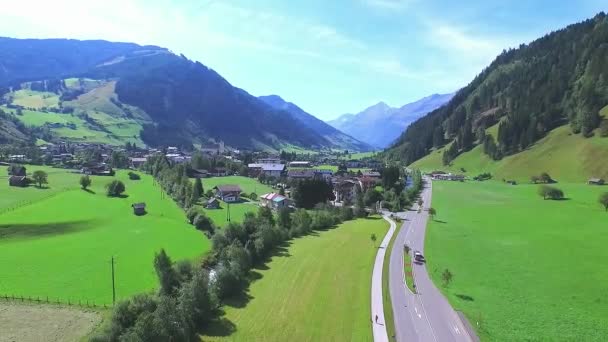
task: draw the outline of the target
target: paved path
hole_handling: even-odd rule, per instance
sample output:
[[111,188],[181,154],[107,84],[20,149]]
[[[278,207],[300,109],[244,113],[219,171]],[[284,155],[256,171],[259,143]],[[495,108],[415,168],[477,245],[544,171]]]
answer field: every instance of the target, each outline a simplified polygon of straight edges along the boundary
[[[413,264],[413,274],[416,286],[417,294],[413,294],[407,287],[404,281],[403,247],[405,243],[413,250],[424,251],[424,240],[428,215],[426,210],[421,210],[421,212],[413,211],[408,212],[406,221],[396,238],[390,257],[389,278],[389,285],[395,321],[396,336],[390,340],[403,341],[433,341],[437,342],[452,341],[476,341],[476,336],[470,336],[457,314],[432,282],[429,277],[424,264]],[[426,185],[421,194],[424,203],[422,209],[429,209],[431,202],[431,183],[429,179],[425,179]]]
[[[372,274],[371,301],[371,318],[373,331],[374,342],[389,342],[385,323],[383,303],[382,277],[384,261],[386,250],[396,229],[396,224],[385,216],[382,217],[390,223],[390,228],[389,230],[383,239],[377,253]],[[376,323],[376,314],[378,318]]]

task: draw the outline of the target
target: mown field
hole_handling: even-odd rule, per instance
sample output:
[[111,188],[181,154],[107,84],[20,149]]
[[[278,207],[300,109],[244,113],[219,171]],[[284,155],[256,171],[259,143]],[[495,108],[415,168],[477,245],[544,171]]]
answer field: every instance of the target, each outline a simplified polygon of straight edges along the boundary
[[433,182],[433,205],[438,211],[437,219],[429,224],[425,249],[427,266],[435,283],[441,285],[440,273],[447,267],[454,275],[453,282],[447,289],[440,287],[456,309],[464,311],[472,325],[476,327],[482,340],[495,341],[545,340],[550,341],[605,341],[608,334],[608,293],[606,287],[608,276],[606,265],[608,258],[608,215],[597,201],[600,192],[608,191],[608,186],[596,187],[580,184],[557,184],[566,194],[567,200],[559,201],[544,200],[536,194],[537,186],[531,185],[508,186],[500,182],[491,181],[480,183]]
[[449,167],[444,166],[442,162],[443,148],[433,151],[427,156],[413,163],[411,167],[418,168],[424,171],[441,170],[450,170],[455,172],[462,173],[461,168],[465,169],[468,176],[473,177],[484,172],[491,172],[496,179],[511,179],[519,181],[529,181],[530,176],[546,172],[559,181],[581,182],[593,177],[602,177],[608,180],[608,169],[605,164],[608,159],[608,138],[600,137],[598,131],[592,138],[585,138],[580,135],[572,134],[568,126],[562,126],[552,131],[545,137],[528,149],[520,153],[506,157],[499,161],[494,161],[484,153],[482,146],[478,146],[471,150],[457,157]]
[[[151,177],[143,174],[140,181],[130,181],[125,171],[119,171],[115,177],[125,182],[127,198],[106,198],[104,186],[112,177],[92,177],[91,192],[80,190],[78,182],[80,175],[63,170],[36,166],[27,166],[29,175],[36,170],[46,170],[49,175],[49,189],[8,187],[6,177],[0,178],[0,241],[1,259],[0,294],[31,296],[71,302],[88,300],[100,304],[112,303],[111,272],[110,258],[115,256],[116,284],[117,299],[125,298],[139,292],[150,291],[158,285],[153,266],[153,254],[163,247],[175,260],[199,258],[210,248],[210,243],[204,236],[187,223],[182,210],[168,197],[161,197],[159,187],[155,186]],[[130,204],[144,201],[147,205],[147,215],[139,217],[134,215]]]
[[203,336],[204,341],[372,341],[370,310],[371,275],[376,249],[370,239],[370,235],[385,236],[389,224],[380,217],[346,222],[333,229],[295,240],[262,268],[255,269],[252,276],[256,279],[251,285],[246,297],[225,307],[224,326],[233,326],[235,331],[230,333],[223,329],[211,329],[214,336]]

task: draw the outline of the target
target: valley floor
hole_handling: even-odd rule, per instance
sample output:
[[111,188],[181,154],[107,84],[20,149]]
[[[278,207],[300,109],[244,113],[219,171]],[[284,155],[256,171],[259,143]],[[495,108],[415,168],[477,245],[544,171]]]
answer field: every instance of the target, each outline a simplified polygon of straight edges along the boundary
[[371,320],[369,312],[372,268],[377,249],[370,239],[371,234],[383,237],[388,230],[388,223],[379,217],[344,222],[336,228],[293,240],[264,266],[253,270],[254,279],[245,297],[234,301],[225,306],[225,314],[221,325],[211,327],[203,339],[207,341],[372,341]]
[[[606,289],[608,270],[605,265],[608,258],[608,215],[597,201],[600,193],[608,190],[608,186],[597,187],[580,184],[555,184],[566,193],[567,200],[557,201],[544,200],[536,194],[537,185],[510,186],[498,181],[460,183],[435,181],[433,185],[433,207],[437,209],[436,220],[429,223],[425,248],[428,268],[433,280],[447,297],[456,310],[462,310],[483,340],[494,341],[546,340],[581,341],[603,341],[608,335],[608,295]],[[454,274],[453,282],[446,288],[442,287],[441,273],[447,268]]]
[[[39,189],[33,186],[25,188],[8,187],[6,176],[0,178],[0,266],[0,296],[9,295],[30,297],[62,302],[112,304],[111,257],[115,259],[115,279],[117,300],[142,292],[151,291],[157,287],[157,279],[153,266],[154,254],[164,247],[175,260],[198,258],[210,249],[210,241],[199,231],[187,223],[183,211],[167,196],[161,196],[160,188],[149,175],[141,174],[141,181],[130,181],[126,171],[119,171],[115,176],[126,184],[126,196],[122,198],[108,198],[105,193],[105,186],[113,177],[92,177],[92,185],[88,191],[81,190],[79,184],[80,175],[65,170],[39,166],[27,166],[29,174],[38,169],[48,172],[49,184],[47,188]],[[131,204],[145,201],[147,214],[143,216],[134,216]]]

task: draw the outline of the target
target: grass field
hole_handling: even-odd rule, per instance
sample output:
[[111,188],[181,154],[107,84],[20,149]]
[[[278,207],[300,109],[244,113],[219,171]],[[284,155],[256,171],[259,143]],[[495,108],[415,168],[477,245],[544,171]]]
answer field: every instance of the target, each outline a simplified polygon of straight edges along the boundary
[[9,94],[11,96],[13,104],[29,108],[39,109],[44,107],[49,108],[57,108],[59,103],[59,97],[57,94],[48,92],[42,92],[32,91],[28,89],[22,89]]
[[472,150],[461,155],[455,159],[450,167],[443,166],[442,161],[443,148],[433,152],[411,165],[424,171],[439,170],[450,170],[459,173],[461,168],[465,169],[468,176],[472,177],[484,172],[491,172],[496,179],[513,179],[519,181],[528,181],[532,175],[537,175],[543,172],[547,172],[554,178],[560,181],[575,182],[581,182],[593,177],[599,177],[608,178],[608,169],[605,164],[608,159],[608,138],[601,138],[597,132],[594,137],[585,138],[580,135],[572,134],[568,126],[562,126],[552,131],[544,138],[528,149],[515,155],[506,157],[499,161],[494,161],[484,153],[481,146],[477,146]]
[[[604,341],[608,335],[608,293],[606,287],[608,276],[606,265],[608,258],[608,215],[597,202],[600,192],[608,191],[608,187],[595,187],[579,184],[557,184],[569,199],[561,201],[545,201],[536,194],[536,186],[530,185],[509,186],[499,182],[490,181],[481,183],[433,182],[433,206],[438,210],[437,221],[430,222],[425,248],[428,269],[433,279],[457,310],[463,310],[474,327],[479,323],[478,331],[483,340],[498,341],[544,340],[549,341]],[[455,275],[448,289],[441,288],[440,274],[446,267]]]
[[253,275],[256,280],[252,283],[245,299],[225,308],[225,325],[234,325],[236,330],[227,336],[225,331],[213,329],[215,336],[203,336],[204,341],[372,341],[370,309],[371,276],[374,258],[377,251],[370,239],[370,235],[384,236],[388,230],[388,223],[380,218],[376,217],[372,219],[349,221],[333,229],[294,240],[282,251],[263,267],[254,270]]
[[[210,242],[199,232],[186,222],[183,211],[169,198],[161,198],[158,187],[154,185],[151,177],[143,174],[140,181],[130,181],[125,171],[118,172],[116,177],[126,184],[126,198],[109,198],[105,196],[104,187],[112,178],[108,177],[92,177],[93,184],[89,193],[81,190],[78,184],[79,175],[70,173],[64,170],[33,166],[28,166],[28,174],[38,169],[49,172],[49,189],[8,187],[6,177],[0,179],[0,242],[1,260],[0,294],[9,294],[74,301],[85,300],[108,304],[112,302],[110,257],[114,256],[116,260],[116,286],[117,298],[125,298],[139,292],[149,291],[156,287],[157,281],[153,266],[153,255],[161,248],[165,248],[173,259],[192,259],[202,256],[210,247]],[[131,203],[146,201],[148,214],[140,217],[133,215]]]
[[254,192],[258,195],[265,194],[274,191],[270,186],[262,184],[256,179],[242,176],[228,176],[226,177],[216,177],[206,178],[202,179],[203,186],[205,192],[209,190],[218,185],[228,185],[226,184],[239,185],[244,193],[250,194],[250,193]]

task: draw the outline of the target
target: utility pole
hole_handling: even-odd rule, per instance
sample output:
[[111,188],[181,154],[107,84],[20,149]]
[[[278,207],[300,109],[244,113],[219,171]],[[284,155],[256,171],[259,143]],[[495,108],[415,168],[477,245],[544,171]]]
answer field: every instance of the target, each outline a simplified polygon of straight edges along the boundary
[[115,277],[114,262],[114,258],[112,255],[111,262],[112,286],[112,292],[113,306],[115,303]]
[[230,203],[227,203],[227,221],[229,222],[231,221],[230,212]]

